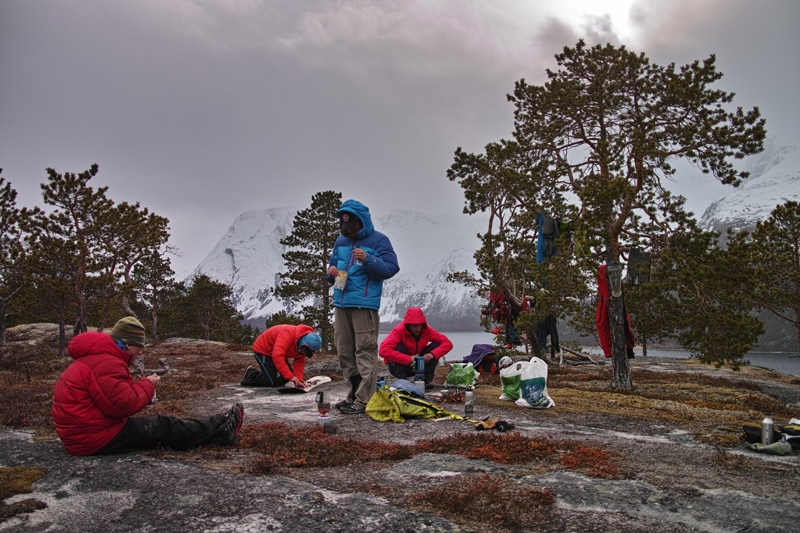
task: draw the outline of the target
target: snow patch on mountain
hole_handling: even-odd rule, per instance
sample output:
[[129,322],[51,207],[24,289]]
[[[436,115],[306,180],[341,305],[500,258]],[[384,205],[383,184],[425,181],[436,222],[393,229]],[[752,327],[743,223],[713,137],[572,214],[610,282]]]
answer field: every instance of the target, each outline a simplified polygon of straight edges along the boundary
[[729,227],[736,231],[754,229],[756,223],[766,219],[775,208],[789,200],[800,200],[800,149],[796,146],[778,146],[774,139],[770,139],[765,145],[765,151],[753,158],[747,168],[751,175],[737,188],[711,204],[705,211],[700,221],[700,226],[704,229],[724,233]]

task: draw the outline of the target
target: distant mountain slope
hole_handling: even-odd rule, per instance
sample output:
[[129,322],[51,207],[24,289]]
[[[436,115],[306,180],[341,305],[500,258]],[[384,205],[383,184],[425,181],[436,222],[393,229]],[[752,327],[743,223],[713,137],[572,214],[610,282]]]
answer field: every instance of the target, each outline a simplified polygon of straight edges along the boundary
[[[476,234],[485,230],[485,218],[460,214],[424,214],[413,210],[397,209],[384,216],[374,218],[375,228],[389,237],[398,256],[401,272],[385,283],[380,316],[383,323],[395,323],[401,320],[408,306],[416,306],[424,308],[428,319],[440,329],[461,330],[477,329],[482,302],[462,286],[446,282],[448,273],[464,270],[475,271],[473,255],[479,244]],[[297,208],[285,207],[244,212],[238,217],[213,249],[190,275],[203,274],[232,286],[234,304],[250,323],[263,327],[264,318],[281,310],[293,311],[289,302],[276,298],[273,293],[280,272],[284,270],[280,240],[290,232]]]
[[752,174],[742,185],[711,204],[705,211],[700,221],[700,227],[724,233],[729,228],[739,231],[744,229],[752,230],[758,221],[765,220],[776,206],[790,200],[800,200],[800,150],[795,146],[778,146],[772,141],[767,144],[765,151],[753,160],[748,169]]

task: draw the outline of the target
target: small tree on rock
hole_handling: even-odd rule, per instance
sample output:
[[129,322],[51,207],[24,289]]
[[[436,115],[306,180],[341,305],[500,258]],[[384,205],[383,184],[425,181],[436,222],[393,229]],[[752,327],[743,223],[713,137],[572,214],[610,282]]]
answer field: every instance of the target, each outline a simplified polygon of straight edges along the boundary
[[337,210],[341,204],[342,194],[334,191],[323,191],[313,195],[310,207],[295,214],[292,232],[279,242],[287,249],[282,255],[286,266],[286,272],[279,274],[281,282],[276,288],[275,292],[277,296],[288,299],[297,304],[312,301],[301,308],[303,321],[314,328],[321,335],[323,349],[328,348],[333,340],[331,321],[332,305],[329,286],[324,276],[333,245],[339,232]]

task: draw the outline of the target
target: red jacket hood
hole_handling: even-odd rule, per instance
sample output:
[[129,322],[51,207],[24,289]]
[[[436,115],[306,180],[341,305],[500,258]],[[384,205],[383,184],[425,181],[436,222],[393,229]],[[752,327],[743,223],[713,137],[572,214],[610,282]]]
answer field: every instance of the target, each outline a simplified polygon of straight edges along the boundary
[[68,345],[68,352],[69,356],[76,360],[87,355],[99,353],[107,353],[119,358],[128,366],[130,363],[130,355],[119,348],[114,341],[108,334],[94,331],[90,331],[78,335],[73,338]]
[[404,320],[404,324],[427,324],[423,311],[419,308],[413,307],[408,309],[405,315]]

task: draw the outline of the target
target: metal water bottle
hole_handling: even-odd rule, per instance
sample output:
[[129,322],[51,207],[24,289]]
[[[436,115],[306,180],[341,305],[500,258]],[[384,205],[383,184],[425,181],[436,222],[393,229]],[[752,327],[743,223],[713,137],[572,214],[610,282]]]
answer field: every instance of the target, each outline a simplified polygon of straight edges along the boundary
[[773,444],[773,432],[774,424],[773,420],[769,411],[765,411],[765,416],[761,423],[761,443],[766,446]]
[[465,417],[472,417],[474,412],[474,398],[472,390],[466,390],[464,398],[464,413]]

